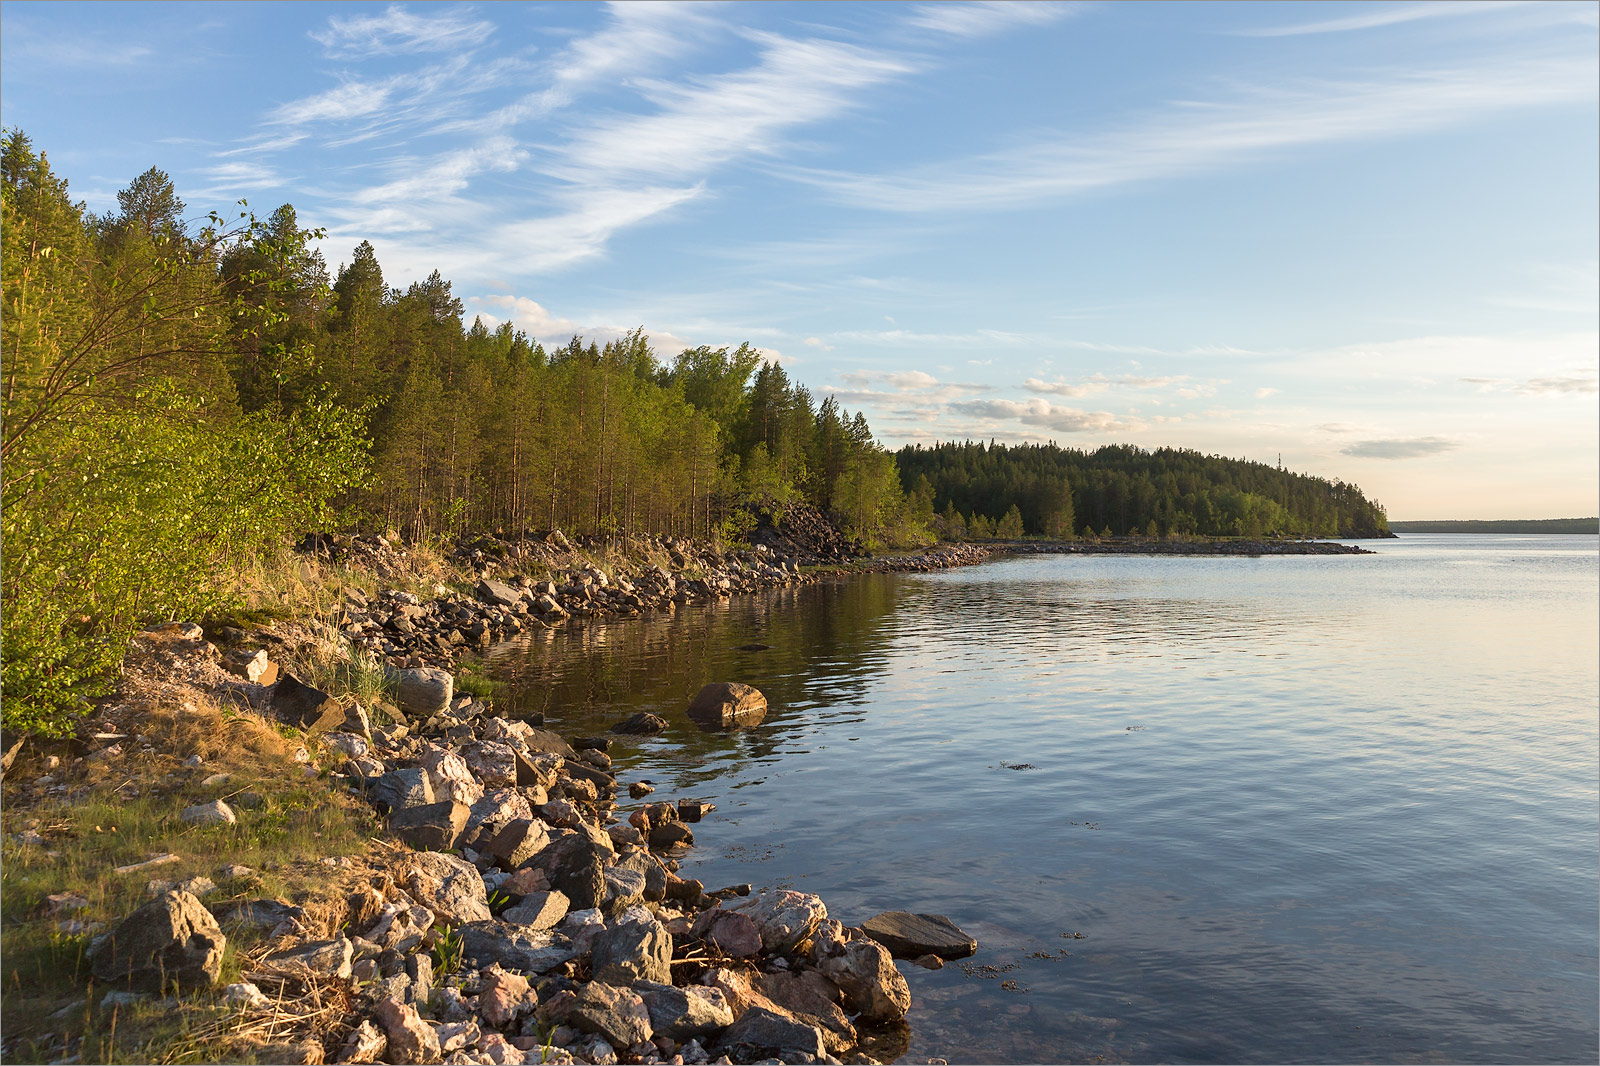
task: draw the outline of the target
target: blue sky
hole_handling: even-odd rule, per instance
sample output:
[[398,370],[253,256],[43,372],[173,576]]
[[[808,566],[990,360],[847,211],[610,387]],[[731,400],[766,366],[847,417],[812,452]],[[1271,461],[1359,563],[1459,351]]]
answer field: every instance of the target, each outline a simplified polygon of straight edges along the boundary
[[196,216],[246,197],[260,213],[291,201],[305,225],[325,227],[330,267],[368,238],[393,285],[441,270],[474,315],[516,323],[545,342],[645,327],[663,358],[688,345],[757,344],[813,389],[864,411],[885,444],[958,438],[1186,446],[1354,481],[1398,518],[1564,516],[1600,511],[1597,271],[1597,21],[1597,4],[1438,3],[1158,4],[0,4],[0,119],[27,131],[96,211],[151,164],[168,171]]

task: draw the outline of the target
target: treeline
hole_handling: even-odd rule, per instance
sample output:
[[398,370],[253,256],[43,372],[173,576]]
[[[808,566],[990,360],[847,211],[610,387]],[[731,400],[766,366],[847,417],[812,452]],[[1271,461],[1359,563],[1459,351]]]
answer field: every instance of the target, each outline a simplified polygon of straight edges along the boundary
[[906,492],[938,514],[939,532],[948,536],[1186,535],[1259,537],[1271,534],[1378,538],[1388,532],[1384,510],[1353,485],[1278,469],[1269,465],[1168,448],[1147,451],[1133,446],[1106,446],[1089,453],[1050,444],[1011,446],[968,442],[903,447],[896,458]]
[[118,195],[118,210],[99,217],[85,210],[23,132],[8,129],[0,142],[3,388],[0,392],[0,635],[6,727],[61,733],[108,683],[136,626],[154,619],[202,616],[226,601],[229,573],[279,550],[296,531],[335,525],[395,528],[415,537],[486,528],[742,536],[753,523],[751,504],[812,503],[870,545],[930,538],[901,493],[892,457],[875,444],[865,418],[814,396],[751,348],[696,348],[660,361],[640,330],[601,345],[576,337],[549,347],[506,324],[464,323],[462,303],[438,274],[403,288],[389,286],[369,243],[331,273],[290,205],[261,220],[249,214],[191,222],[168,176],[153,167]]
[[1396,533],[1493,533],[1516,534],[1595,534],[1600,531],[1600,517],[1580,518],[1507,520],[1426,520],[1398,521],[1389,523],[1389,529]]

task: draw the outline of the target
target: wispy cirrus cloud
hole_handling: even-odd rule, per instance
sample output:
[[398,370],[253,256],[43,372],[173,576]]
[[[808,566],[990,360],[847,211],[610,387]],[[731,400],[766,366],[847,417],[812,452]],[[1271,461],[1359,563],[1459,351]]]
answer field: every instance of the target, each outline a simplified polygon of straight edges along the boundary
[[550,170],[558,176],[580,181],[601,173],[613,180],[620,174],[645,174],[660,178],[700,176],[737,158],[778,153],[789,130],[839,115],[859,102],[859,92],[910,72],[910,64],[885,52],[825,39],[794,39],[768,33],[750,35],[761,44],[760,61],[741,71],[679,83],[649,80],[639,87],[655,108],[654,113],[603,117],[578,130],[556,150]]
[[1304,81],[1285,86],[1245,88],[1219,99],[1178,101],[1119,130],[1092,135],[1040,130],[1029,147],[974,157],[906,173],[883,175],[793,169],[786,176],[822,189],[848,205],[900,213],[1015,209],[1112,186],[1210,171],[1253,159],[1264,153],[1304,145],[1392,136],[1454,124],[1482,114],[1595,97],[1597,77],[1596,57],[1586,51],[1566,51],[1500,59],[1470,67],[1396,71],[1363,80]]
[[1580,396],[1600,394],[1600,373],[1594,368],[1582,368],[1571,373],[1520,379],[1477,377],[1464,377],[1460,379],[1463,383],[1477,385],[1482,392],[1510,392],[1527,396],[1569,395]]
[[1358,441],[1341,449],[1340,454],[1353,457],[1387,460],[1396,460],[1427,457],[1441,454],[1459,447],[1459,442],[1444,437],[1427,436],[1425,437],[1377,439]]
[[1038,378],[1029,378],[1024,381],[1023,388],[1033,393],[1071,397],[1080,397],[1104,392],[1114,388],[1123,388],[1139,390],[1157,389],[1189,380],[1183,376],[1152,376],[1124,375],[1113,377],[1098,373],[1074,382],[1059,378],[1053,381],[1045,381]]
[[971,38],[1005,31],[1021,26],[1041,26],[1081,13],[1085,5],[1068,2],[1043,2],[1039,0],[1008,0],[1008,2],[993,2],[920,4],[914,7],[907,21],[911,26],[961,38]]
[[1518,0],[1432,0],[1432,2],[1389,6],[1337,18],[1285,26],[1237,31],[1239,36],[1276,37],[1343,32],[1384,27],[1425,19],[1484,14],[1524,5]]
[[347,17],[331,16],[326,29],[308,35],[322,45],[329,57],[362,59],[374,56],[469,50],[489,39],[494,33],[493,23],[472,17],[472,7],[452,5],[433,9],[433,13],[417,13],[395,3],[379,14]]

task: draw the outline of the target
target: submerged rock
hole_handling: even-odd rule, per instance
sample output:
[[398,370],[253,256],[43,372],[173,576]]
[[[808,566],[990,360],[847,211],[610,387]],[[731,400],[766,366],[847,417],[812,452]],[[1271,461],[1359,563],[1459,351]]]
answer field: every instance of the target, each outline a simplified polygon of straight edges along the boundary
[[742,683],[712,682],[702,687],[687,709],[688,717],[703,729],[720,729],[750,727],[760,723],[767,712],[767,702],[763,694],[753,687]]
[[977,952],[977,942],[943,915],[913,913],[901,911],[888,911],[875,916],[862,923],[861,928],[869,937],[886,947],[895,957],[911,959],[926,955],[934,955],[946,960],[965,958]]

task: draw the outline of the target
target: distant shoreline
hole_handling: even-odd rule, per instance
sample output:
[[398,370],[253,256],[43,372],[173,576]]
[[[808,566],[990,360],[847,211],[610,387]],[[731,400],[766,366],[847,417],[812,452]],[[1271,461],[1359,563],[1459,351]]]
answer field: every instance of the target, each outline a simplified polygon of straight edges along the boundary
[[1393,533],[1532,533],[1555,534],[1600,534],[1600,517],[1580,518],[1508,520],[1441,520],[1389,521],[1388,526]]

